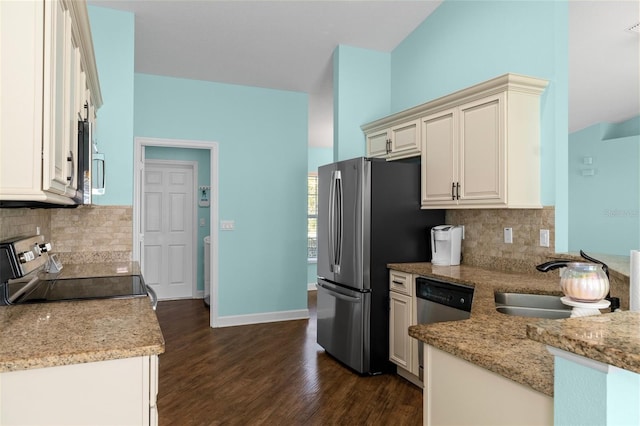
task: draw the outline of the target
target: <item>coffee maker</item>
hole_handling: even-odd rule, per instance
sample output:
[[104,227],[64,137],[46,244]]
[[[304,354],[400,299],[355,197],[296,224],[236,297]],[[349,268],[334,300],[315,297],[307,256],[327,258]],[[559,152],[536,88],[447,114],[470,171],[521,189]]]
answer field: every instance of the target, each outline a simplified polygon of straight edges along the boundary
[[431,245],[432,257],[431,264],[441,266],[460,265],[461,250],[462,230],[462,226],[443,225],[439,225],[431,228]]

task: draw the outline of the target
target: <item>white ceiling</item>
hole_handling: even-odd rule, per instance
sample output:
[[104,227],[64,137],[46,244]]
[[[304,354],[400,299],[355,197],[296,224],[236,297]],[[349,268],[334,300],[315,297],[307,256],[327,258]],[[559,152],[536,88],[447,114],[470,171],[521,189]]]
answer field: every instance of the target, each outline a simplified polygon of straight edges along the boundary
[[[374,1],[267,1],[184,0],[180,1],[123,0],[89,0],[89,4],[129,11],[135,14],[135,72],[304,92],[309,93],[309,146],[332,146],[332,54],[337,45],[342,44],[385,52],[391,51],[439,6],[442,0]],[[569,127],[573,131],[599,121],[619,121],[639,113],[639,34],[623,31],[638,21],[640,0],[602,0],[598,1],[572,1],[570,5],[570,88]]]

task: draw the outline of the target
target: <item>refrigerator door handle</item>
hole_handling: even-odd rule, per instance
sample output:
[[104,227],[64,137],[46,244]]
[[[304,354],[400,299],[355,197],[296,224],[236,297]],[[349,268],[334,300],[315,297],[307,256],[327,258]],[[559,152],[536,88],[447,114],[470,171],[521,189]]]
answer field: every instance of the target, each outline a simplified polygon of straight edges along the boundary
[[330,265],[331,272],[340,273],[341,248],[342,242],[342,180],[340,171],[333,171],[331,177],[331,181],[329,197],[328,238],[329,243],[328,245]]
[[336,214],[337,218],[336,229],[336,233],[335,264],[335,273],[340,274],[341,263],[342,259],[343,231],[343,192],[342,179],[340,171],[336,171],[336,197],[337,209]]

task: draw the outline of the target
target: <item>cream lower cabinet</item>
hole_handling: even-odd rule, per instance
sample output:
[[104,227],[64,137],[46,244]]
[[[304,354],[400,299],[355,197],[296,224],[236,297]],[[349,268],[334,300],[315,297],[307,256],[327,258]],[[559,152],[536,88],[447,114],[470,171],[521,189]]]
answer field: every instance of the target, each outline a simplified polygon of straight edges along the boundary
[[489,425],[493,426],[544,425],[553,425],[553,398],[440,350],[425,344],[424,362],[425,366],[423,396],[424,405],[423,416],[423,424],[428,426],[445,425],[468,426]]
[[419,378],[418,341],[408,335],[408,327],[417,323],[417,318],[415,296],[415,282],[412,274],[391,270],[389,277],[390,286],[389,340],[389,359],[398,366],[398,373],[415,384],[421,386]]
[[385,128],[375,127],[365,132],[366,138],[366,152],[367,157],[371,157],[386,158],[390,160],[419,156],[421,144],[420,135],[420,120],[412,120],[405,122],[397,123]]
[[65,205],[74,204],[73,198],[81,181],[77,175],[78,159],[78,119],[94,118],[88,112],[100,107],[102,101],[98,81],[86,5],[85,1],[65,0],[0,2],[0,135],[0,201],[15,202],[31,201]]
[[0,374],[0,425],[147,425],[156,426],[158,422],[157,407],[158,357],[154,355],[80,364],[8,372]]
[[431,113],[422,117],[422,152],[421,156],[422,174],[422,208],[493,208],[497,207],[520,208],[540,208],[540,94],[546,85],[546,81],[528,77],[508,74],[501,77],[443,98],[437,102]]

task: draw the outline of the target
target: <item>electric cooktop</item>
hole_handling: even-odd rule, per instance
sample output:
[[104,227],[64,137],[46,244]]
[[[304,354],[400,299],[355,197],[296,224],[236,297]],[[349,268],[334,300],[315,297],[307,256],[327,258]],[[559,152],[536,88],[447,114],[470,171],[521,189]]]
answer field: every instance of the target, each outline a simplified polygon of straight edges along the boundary
[[[28,291],[12,303],[14,304],[35,303],[76,300],[118,298],[144,297],[148,296],[148,290],[141,276],[137,275],[130,276],[115,276],[43,280],[37,283]],[[4,297],[8,301],[25,283],[11,282],[6,285]]]

